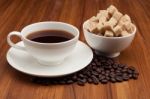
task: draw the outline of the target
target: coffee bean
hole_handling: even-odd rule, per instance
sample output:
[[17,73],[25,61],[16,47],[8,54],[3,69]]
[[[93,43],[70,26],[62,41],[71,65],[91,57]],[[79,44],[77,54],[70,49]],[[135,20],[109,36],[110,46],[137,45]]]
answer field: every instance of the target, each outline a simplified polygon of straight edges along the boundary
[[71,84],[75,82],[73,80],[69,80],[68,79],[67,84]]
[[118,68],[118,66],[119,65],[115,64],[113,66],[114,69]]
[[109,74],[110,72],[110,70],[106,70],[106,73]]
[[129,78],[132,78],[132,74],[128,74]]
[[77,80],[77,76],[75,74],[72,78],[74,78],[72,79],[76,81]]
[[116,71],[112,68],[109,70],[112,72]]
[[107,62],[107,64],[111,66],[112,64],[109,59]]
[[98,78],[96,76],[92,75],[92,79],[94,84],[98,84],[99,82]]
[[103,67],[100,67],[101,71],[105,71]]
[[106,78],[104,75],[99,75],[99,79],[100,81]]
[[99,82],[94,80],[93,82],[96,86]]
[[96,66],[96,63],[92,63],[92,66]]
[[108,81],[107,79],[103,79],[102,81],[101,79],[101,83],[105,84],[109,82]]
[[113,78],[117,75],[113,72],[111,72],[109,76],[112,78]]
[[119,67],[118,66],[117,70],[120,71],[123,69]]
[[81,80],[84,84],[85,83],[87,82],[87,78],[86,80],[85,78]]
[[101,65],[101,62],[97,61],[96,60],[96,65],[99,66]]
[[96,76],[100,75],[96,72],[94,71],[93,71],[92,74]]
[[84,78],[84,75],[82,74],[77,75],[81,78]]
[[80,81],[78,81],[77,84],[81,86],[84,86],[84,83]]
[[127,81],[127,79],[128,81],[130,77],[129,77],[127,73],[124,73],[123,76],[123,80]]
[[103,71],[100,73],[104,75],[105,73],[105,71]]
[[121,72],[117,72],[116,75],[118,76],[122,76],[122,73]]
[[95,66],[92,67],[94,72],[95,70],[96,72],[97,67]]
[[112,68],[111,65],[107,65],[109,66],[105,66],[105,70],[106,69],[110,70]]
[[91,65],[92,64],[88,65],[87,69],[89,69],[93,66]]
[[86,68],[83,72],[82,70],[82,74],[85,75],[87,74],[88,70]]
[[105,73],[105,76],[109,76],[109,73]]
[[104,75],[101,74],[99,74],[99,78],[100,78]]
[[127,71],[129,74],[132,74],[133,72],[129,67]]
[[123,80],[124,79],[120,76],[116,76],[116,80],[119,82],[122,82]]
[[122,72],[119,70],[114,71],[117,73],[118,73]]
[[114,78],[110,78],[110,81],[113,83],[117,82],[116,81],[116,79]]
[[133,71],[136,70],[135,67],[131,66],[127,67]]
[[127,68],[123,68],[122,71],[123,72],[127,72],[129,70]]
[[123,68],[127,65],[125,64],[119,64],[118,67]]
[[97,73],[101,73],[101,69],[99,68],[96,69]]
[[107,76],[106,79],[107,80],[109,81],[110,79],[111,78]]
[[133,73],[139,75],[138,71],[136,70],[134,70]]
[[93,60],[96,62],[98,62],[98,59],[96,58]]
[[133,79],[137,79],[138,78],[138,74],[133,74],[132,77]]
[[91,72],[89,70],[86,75],[89,77],[91,76]]
[[92,79],[90,78],[88,78],[88,83],[92,83]]

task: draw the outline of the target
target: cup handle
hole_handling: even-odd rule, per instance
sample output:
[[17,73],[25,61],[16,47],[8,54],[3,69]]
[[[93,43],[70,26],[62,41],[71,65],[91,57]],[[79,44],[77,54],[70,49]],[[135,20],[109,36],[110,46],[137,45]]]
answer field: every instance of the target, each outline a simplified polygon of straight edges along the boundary
[[10,32],[7,37],[7,41],[9,45],[17,49],[25,51],[25,47],[20,46],[15,44],[11,41],[11,36],[19,36],[17,37],[22,38],[21,34],[19,33],[21,32],[14,31],[12,32]]

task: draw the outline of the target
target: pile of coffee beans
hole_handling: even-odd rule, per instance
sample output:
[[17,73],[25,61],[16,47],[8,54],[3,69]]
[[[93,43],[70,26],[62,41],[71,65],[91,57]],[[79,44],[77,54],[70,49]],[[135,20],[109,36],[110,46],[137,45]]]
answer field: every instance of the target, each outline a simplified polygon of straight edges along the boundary
[[87,83],[94,84],[96,85],[100,83],[105,84],[109,82],[115,83],[116,82],[120,82],[127,81],[131,79],[137,79],[139,74],[135,67],[126,65],[127,64],[121,64],[117,62],[113,59],[101,56],[94,55],[94,59],[93,60],[87,67],[80,71],[76,73],[66,76],[54,78],[44,78],[34,77],[32,78],[32,82],[40,84],[48,85],[51,84],[69,84],[76,83],[81,86],[83,86]]

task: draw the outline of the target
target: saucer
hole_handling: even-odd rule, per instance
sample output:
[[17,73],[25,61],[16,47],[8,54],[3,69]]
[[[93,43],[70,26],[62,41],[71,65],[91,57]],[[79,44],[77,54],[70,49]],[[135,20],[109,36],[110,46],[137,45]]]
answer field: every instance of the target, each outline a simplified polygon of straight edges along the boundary
[[[65,58],[63,62],[60,64],[53,66],[52,65],[48,66],[43,65],[38,63],[34,58],[27,53],[27,52],[16,49],[11,47],[8,51],[7,54],[7,60],[10,65],[11,66],[15,69],[26,74],[33,75],[31,76],[48,77],[53,77],[62,76],[74,73],[84,68],[85,67],[92,61],[93,57],[93,53],[90,47],[89,47],[84,43],[80,41],[78,41],[76,46],[73,52],[69,57]],[[18,43],[16,44],[18,45],[24,46],[24,45],[22,41]]]

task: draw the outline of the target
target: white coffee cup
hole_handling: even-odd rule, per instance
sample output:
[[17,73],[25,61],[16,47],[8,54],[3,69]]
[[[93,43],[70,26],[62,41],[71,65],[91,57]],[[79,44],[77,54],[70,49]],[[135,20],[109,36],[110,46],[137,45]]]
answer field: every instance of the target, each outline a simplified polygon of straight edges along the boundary
[[[14,31],[9,33],[7,37],[7,41],[9,45],[17,49],[24,51],[26,51],[34,58],[40,63],[44,65],[56,65],[61,63],[66,57],[70,55],[75,47],[79,37],[79,31],[75,26],[65,23],[61,22],[50,21],[46,22],[40,22],[29,25],[23,28],[21,32]],[[41,31],[42,30],[63,30],[68,32],[74,35],[75,36],[71,39],[67,41],[56,43],[41,43],[32,41],[27,38],[28,35],[32,33],[37,31]],[[11,41],[11,37],[14,36],[14,35],[20,37],[23,42],[25,47],[19,46],[15,44]]]

